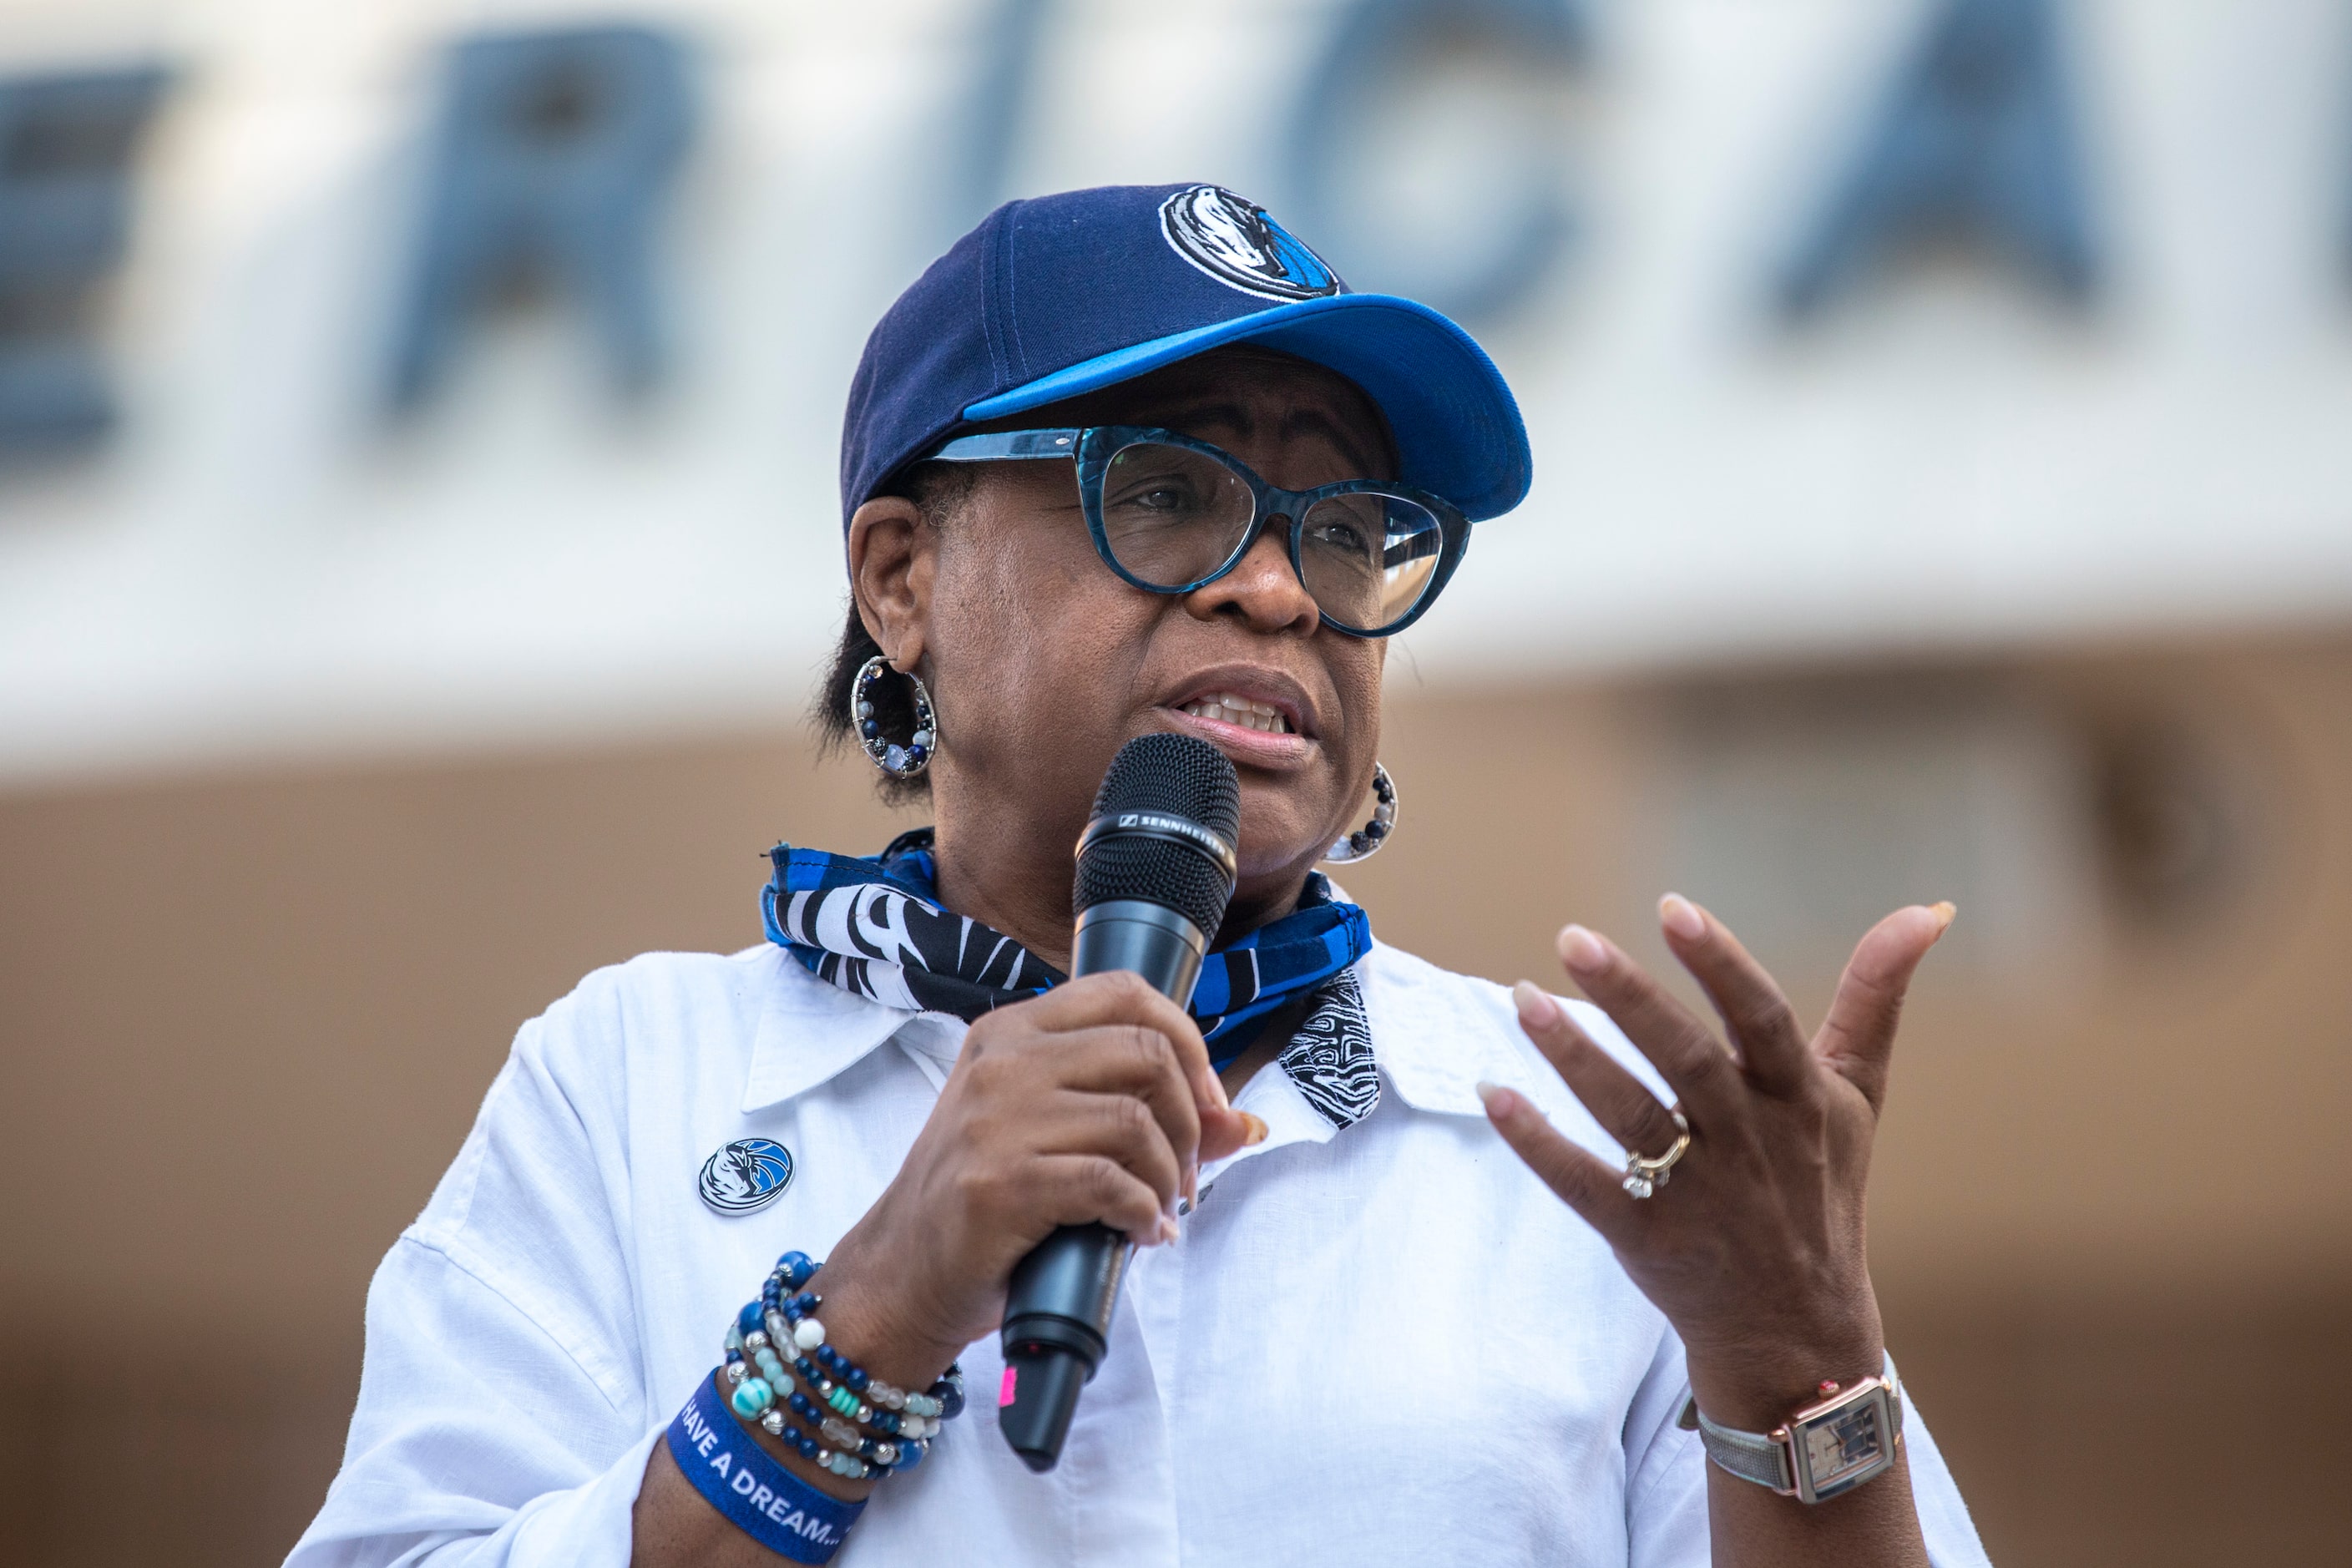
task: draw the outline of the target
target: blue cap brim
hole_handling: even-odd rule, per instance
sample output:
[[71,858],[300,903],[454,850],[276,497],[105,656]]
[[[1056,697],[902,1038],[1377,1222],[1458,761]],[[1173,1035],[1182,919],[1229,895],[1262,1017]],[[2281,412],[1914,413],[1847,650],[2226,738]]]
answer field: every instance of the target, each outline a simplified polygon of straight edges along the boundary
[[1531,481],[1531,452],[1516,400],[1492,360],[1468,333],[1435,310],[1402,298],[1372,294],[1343,294],[1298,301],[1129,346],[1085,361],[964,408],[966,421],[995,420],[1108,386],[1222,345],[1259,342],[1322,365],[1351,380],[1381,407],[1399,446],[1402,480],[1453,501],[1473,521],[1506,513],[1524,500]]

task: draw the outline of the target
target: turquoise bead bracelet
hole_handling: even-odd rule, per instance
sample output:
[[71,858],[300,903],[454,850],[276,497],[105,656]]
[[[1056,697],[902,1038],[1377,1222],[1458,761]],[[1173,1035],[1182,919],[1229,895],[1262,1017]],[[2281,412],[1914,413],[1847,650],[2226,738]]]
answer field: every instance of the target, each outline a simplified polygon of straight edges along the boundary
[[954,1365],[924,1394],[909,1393],[873,1378],[825,1342],[824,1325],[814,1316],[822,1298],[801,1290],[820,1266],[797,1251],[783,1254],[763,1285],[760,1299],[747,1304],[730,1325],[722,1343],[729,1406],[740,1420],[757,1425],[832,1474],[854,1480],[911,1468],[920,1463],[945,1420],[961,1412],[965,1401],[962,1374]]

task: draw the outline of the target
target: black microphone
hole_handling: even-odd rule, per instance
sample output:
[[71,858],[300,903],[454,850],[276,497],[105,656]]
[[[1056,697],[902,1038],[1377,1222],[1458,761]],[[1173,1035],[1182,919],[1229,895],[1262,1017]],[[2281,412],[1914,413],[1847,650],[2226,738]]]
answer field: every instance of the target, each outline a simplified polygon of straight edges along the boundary
[[[1235,882],[1239,784],[1231,763],[1206,741],[1163,732],[1139,737],[1124,745],[1108,768],[1077,848],[1073,977],[1112,970],[1131,970],[1181,1005],[1188,1005],[1206,949],[1221,924]],[[1009,1445],[1034,1472],[1051,1470],[1057,1463],[1081,1390],[1102,1359],[1121,1280],[1133,1249],[1122,1233],[1099,1223],[1059,1227],[1016,1266],[1011,1279],[1001,1342],[1007,1372],[1000,1396],[999,1425]]]

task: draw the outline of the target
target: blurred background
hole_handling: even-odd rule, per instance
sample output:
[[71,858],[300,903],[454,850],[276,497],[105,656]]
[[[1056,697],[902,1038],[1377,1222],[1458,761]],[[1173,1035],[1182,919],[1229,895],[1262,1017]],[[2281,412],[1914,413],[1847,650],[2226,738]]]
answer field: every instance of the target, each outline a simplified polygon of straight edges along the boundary
[[2340,1561],[2352,1516],[2334,1460],[2352,1388],[2352,3],[2323,0],[5,0],[0,58],[0,1559],[30,1564],[267,1563],[289,1547],[333,1474],[357,1377],[367,1277],[453,1154],[516,1026],[593,967],[646,949],[747,946],[772,841],[877,848],[895,828],[860,759],[819,759],[803,713],[842,605],[834,465],[841,401],[866,328],[933,254],[1001,198],[1094,182],[1218,181],[1265,203],[1360,288],[1414,292],[1473,325],[1518,388],[1539,457],[1528,503],[1480,531],[1444,607],[1393,647],[1385,757],[1405,802],[1394,847],[1346,879],[1387,940],[1494,979],[1555,976],[1549,935],[1573,917],[1656,955],[1652,900],[1670,886],[1713,903],[1817,1015],[1853,936],[1897,901],[1952,898],[1962,914],[1914,994],[1873,1183],[1873,1255],[1895,1352],[2003,1565]]

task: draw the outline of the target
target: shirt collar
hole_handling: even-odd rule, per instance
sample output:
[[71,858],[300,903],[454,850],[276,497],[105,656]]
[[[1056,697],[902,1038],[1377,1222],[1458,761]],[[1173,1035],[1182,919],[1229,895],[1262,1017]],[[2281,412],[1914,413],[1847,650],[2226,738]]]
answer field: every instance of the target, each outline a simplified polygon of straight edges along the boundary
[[782,949],[770,946],[776,976],[755,1034],[740,1110],[748,1113],[787,1100],[819,1086],[862,1059],[920,1015],[887,1006],[818,979]]
[[[1540,1063],[1517,1043],[1522,1038],[1508,994],[1495,985],[1452,973],[1378,942],[1357,970],[1379,1068],[1398,1098],[1415,1110],[1486,1119],[1475,1085],[1482,1080],[1512,1086],[1547,1104],[1551,1097],[1541,1085]],[[1258,1115],[1268,1125],[1265,1140],[1201,1168],[1203,1191],[1227,1171],[1246,1161],[1298,1142],[1326,1143],[1354,1130],[1336,1128],[1309,1104],[1296,1084],[1273,1062],[1255,1073],[1234,1103]]]
[[1377,942],[1360,971],[1370,1027],[1380,1068],[1404,1102],[1423,1111],[1485,1118],[1475,1086],[1483,1081],[1521,1089],[1545,1102],[1552,1097],[1541,1085],[1532,1049],[1526,1046],[1508,992],[1496,985],[1454,973]]

